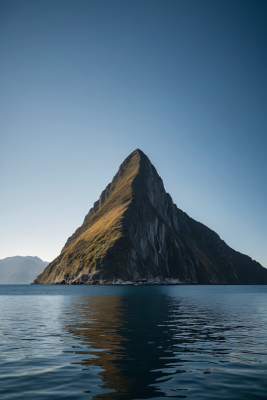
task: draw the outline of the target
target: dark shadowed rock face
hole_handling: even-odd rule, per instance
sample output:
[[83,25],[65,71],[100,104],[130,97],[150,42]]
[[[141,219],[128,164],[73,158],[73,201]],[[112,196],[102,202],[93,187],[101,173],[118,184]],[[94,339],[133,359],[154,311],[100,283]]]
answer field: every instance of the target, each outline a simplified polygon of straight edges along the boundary
[[34,282],[37,283],[50,283],[59,282],[63,280],[67,283],[82,283],[99,279],[106,279],[111,280],[116,278],[127,279],[150,278],[158,276],[178,278],[182,280],[189,280],[195,283],[267,284],[267,270],[249,257],[235,251],[226,245],[215,232],[191,218],[174,204],[170,195],[166,193],[161,179],[146,155],[141,150],[136,150],[124,161],[116,175],[86,216],[83,224],[68,240],[61,253]]

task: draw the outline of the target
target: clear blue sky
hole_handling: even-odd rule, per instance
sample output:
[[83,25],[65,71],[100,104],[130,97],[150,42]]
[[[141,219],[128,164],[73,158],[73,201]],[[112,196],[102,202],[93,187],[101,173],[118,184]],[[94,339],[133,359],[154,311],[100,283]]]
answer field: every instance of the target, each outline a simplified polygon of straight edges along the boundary
[[1,109],[0,132],[1,203],[0,258],[18,255],[32,255],[50,261],[58,255],[66,240],[82,222],[85,215],[110,181],[123,160],[136,148],[143,150],[153,163],[177,206],[194,218],[214,230],[234,249],[249,255],[267,267],[267,48],[267,1],[143,0],[113,1],[49,0],[1,0],[0,5],[0,105]]

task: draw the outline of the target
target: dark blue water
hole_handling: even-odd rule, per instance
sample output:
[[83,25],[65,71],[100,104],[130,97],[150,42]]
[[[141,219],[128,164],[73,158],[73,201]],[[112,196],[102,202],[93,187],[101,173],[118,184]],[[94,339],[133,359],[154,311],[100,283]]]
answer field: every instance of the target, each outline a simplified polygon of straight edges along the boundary
[[0,399],[123,399],[174,399],[178,398],[197,399],[267,399],[267,286],[156,286],[150,287],[84,286],[0,285]]

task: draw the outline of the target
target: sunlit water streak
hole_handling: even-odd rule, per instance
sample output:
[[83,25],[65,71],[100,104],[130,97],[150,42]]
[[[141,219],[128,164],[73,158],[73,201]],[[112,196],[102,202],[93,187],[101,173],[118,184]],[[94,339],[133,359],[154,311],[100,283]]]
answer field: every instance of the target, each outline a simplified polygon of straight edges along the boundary
[[0,399],[161,399],[166,398],[209,399],[267,399],[267,286],[168,286],[146,287],[56,286],[0,285]]

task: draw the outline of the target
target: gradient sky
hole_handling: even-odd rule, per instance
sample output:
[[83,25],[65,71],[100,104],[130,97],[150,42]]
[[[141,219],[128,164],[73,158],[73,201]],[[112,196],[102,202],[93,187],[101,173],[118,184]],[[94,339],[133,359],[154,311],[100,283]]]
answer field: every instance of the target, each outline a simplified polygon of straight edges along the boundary
[[49,262],[59,254],[68,237],[80,226],[85,215],[115,174],[120,164],[136,148],[143,150],[153,163],[177,206],[189,215],[217,232],[229,246],[252,257],[267,268],[267,86],[267,1],[143,0],[122,1],[40,0],[0,0],[0,155],[1,193],[0,258],[18,255],[33,255]]

